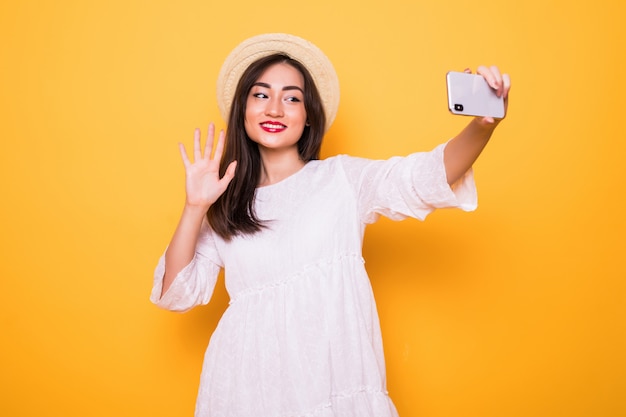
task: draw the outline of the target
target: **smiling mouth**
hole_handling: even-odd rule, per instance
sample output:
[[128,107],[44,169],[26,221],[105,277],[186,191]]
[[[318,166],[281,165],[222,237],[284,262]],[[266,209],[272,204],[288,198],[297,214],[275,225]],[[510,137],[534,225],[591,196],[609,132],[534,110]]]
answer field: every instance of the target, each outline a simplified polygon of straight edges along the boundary
[[265,122],[260,124],[261,128],[265,131],[272,133],[274,133],[282,131],[286,129],[288,127],[281,123],[275,122]]

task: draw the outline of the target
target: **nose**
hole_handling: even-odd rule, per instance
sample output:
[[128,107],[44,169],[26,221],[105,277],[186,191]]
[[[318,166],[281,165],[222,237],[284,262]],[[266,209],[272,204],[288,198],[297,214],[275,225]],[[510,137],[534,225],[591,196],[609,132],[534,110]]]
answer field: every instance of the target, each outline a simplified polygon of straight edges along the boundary
[[284,114],[282,106],[282,102],[279,98],[275,98],[273,97],[268,100],[267,105],[265,111],[266,115],[272,117],[282,117]]

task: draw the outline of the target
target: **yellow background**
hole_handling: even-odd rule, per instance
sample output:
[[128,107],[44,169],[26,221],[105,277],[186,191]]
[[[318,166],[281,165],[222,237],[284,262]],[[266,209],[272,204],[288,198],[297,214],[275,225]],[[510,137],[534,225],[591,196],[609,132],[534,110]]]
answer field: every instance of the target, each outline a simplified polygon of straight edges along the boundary
[[184,201],[183,173],[176,142],[191,142],[193,129],[220,120],[215,99],[215,81],[223,58],[238,42],[254,34],[273,31],[290,32],[314,41],[335,63],[343,92],[337,120],[325,140],[324,155],[346,153],[378,159],[431,148],[459,131],[468,119],[450,115],[446,107],[445,72],[495,63],[511,74],[513,82],[509,115],[476,165],[480,209],[470,214],[450,210],[435,213],[426,221],[380,222],[368,229],[364,250],[382,320],[390,392],[402,417],[626,416],[626,267],[624,263],[624,159],[626,152],[623,117],[626,106],[624,1],[612,0],[585,2],[532,0],[496,2],[397,0],[378,2],[320,0],[312,2],[196,1],[20,1],[0,4],[0,73],[1,289],[0,416],[192,416],[203,352],[213,329],[228,300],[221,283],[211,304],[183,315],[160,311],[148,302],[154,265],[171,235]]

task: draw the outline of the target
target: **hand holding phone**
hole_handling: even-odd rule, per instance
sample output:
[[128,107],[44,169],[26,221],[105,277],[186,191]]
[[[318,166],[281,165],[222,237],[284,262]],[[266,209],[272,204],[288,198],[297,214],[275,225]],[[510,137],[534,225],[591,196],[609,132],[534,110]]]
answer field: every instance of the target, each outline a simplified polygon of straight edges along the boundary
[[447,82],[448,104],[449,109],[453,114],[499,118],[505,117],[505,107],[503,97],[498,97],[494,89],[491,88],[483,76],[464,72],[456,72],[452,71],[447,73]]

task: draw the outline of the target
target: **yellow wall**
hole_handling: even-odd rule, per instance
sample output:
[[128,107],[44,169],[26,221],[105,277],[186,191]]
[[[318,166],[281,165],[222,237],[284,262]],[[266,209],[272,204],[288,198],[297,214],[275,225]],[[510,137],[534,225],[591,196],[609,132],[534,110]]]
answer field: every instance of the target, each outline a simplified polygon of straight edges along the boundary
[[532,0],[484,3],[461,0],[433,1],[339,2],[335,0],[263,4],[252,1],[120,1],[22,0],[0,4],[0,86],[1,276],[0,409],[1,416],[191,416],[203,351],[228,297],[221,287],[210,306],[181,315],[158,310],[148,302],[153,268],[172,232],[183,204],[183,173],[176,142],[191,140],[194,128],[220,118],[215,101],[215,81],[223,58],[238,42],[251,35],[271,31],[292,32],[316,42],[334,62],[343,86],[340,112],[324,146],[324,154],[346,153],[379,158],[429,149],[456,133],[467,120],[447,113],[445,95],[445,71],[496,63],[513,75],[510,115],[476,166],[480,204],[477,212],[440,211],[423,223],[382,221],[368,229],[365,252],[381,314],[391,393],[402,417],[626,416],[626,294],[624,257],[623,172],[626,152],[623,118],[626,103],[624,2],[616,0],[585,2]]

